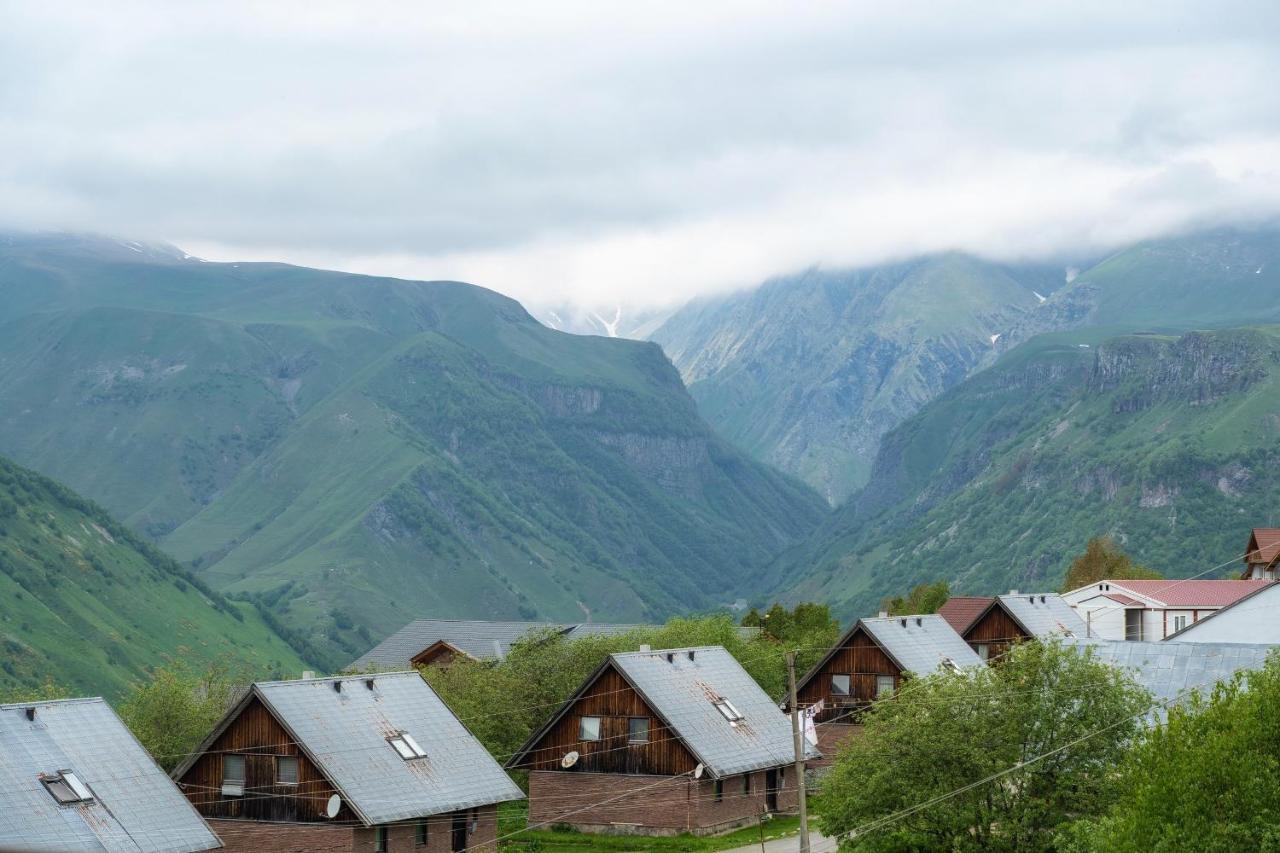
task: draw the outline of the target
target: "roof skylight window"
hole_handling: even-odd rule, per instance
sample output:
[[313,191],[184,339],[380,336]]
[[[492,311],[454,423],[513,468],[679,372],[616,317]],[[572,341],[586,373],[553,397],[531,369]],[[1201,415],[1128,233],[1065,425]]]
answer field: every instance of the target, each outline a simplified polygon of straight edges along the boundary
[[712,702],[719,712],[732,724],[736,724],[737,721],[743,719],[743,715],[736,709],[728,699],[721,698]]
[[91,801],[95,798],[89,788],[72,771],[64,770],[55,775],[42,777],[42,781],[46,788],[59,804],[72,804]]
[[390,743],[403,760],[407,761],[426,757],[426,753],[411,735],[403,732],[388,739]]

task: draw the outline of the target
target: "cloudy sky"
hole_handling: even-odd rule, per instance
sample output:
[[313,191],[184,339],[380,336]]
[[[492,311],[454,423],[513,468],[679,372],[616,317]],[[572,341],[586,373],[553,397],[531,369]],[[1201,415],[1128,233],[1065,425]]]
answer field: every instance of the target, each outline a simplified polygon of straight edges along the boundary
[[538,305],[660,306],[810,266],[868,263],[929,249],[962,248],[1004,258],[1089,250],[1205,224],[1270,217],[1280,207],[1280,3],[809,3],[616,3],[258,3],[0,3],[0,227],[92,230],[169,242],[214,259],[273,259],[416,278],[457,278],[483,284]]

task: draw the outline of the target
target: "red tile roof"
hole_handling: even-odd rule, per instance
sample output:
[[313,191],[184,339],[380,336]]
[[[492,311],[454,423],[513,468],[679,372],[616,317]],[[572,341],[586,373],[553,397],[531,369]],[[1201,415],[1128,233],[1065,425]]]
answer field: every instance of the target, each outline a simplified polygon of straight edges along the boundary
[[1103,593],[1101,596],[1127,606],[1143,606],[1141,602],[1129,596],[1117,593]]
[[1264,580],[1109,580],[1109,585],[1115,589],[1122,589],[1163,603],[1167,606],[1208,607],[1225,607],[1273,582]]
[[956,632],[962,634],[993,600],[993,597],[973,596],[952,596],[944,603],[938,612],[953,628]]
[[1246,564],[1258,563],[1271,564],[1280,554],[1280,528],[1253,528],[1248,546],[1248,552],[1243,559]]

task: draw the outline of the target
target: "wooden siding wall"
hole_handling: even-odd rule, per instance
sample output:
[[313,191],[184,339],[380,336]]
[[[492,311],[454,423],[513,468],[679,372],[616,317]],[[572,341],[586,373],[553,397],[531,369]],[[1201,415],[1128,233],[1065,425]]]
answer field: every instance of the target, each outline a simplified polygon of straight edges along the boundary
[[[698,762],[678,738],[667,729],[640,696],[611,665],[536,744],[520,766],[532,770],[562,770],[560,761],[569,751],[577,751],[581,757],[569,771],[659,775],[673,775],[691,772]],[[597,741],[579,741],[579,722],[584,715],[601,717],[601,739]],[[645,744],[628,744],[629,722],[630,717],[643,717],[649,720],[649,741]]]
[[990,609],[986,615],[969,627],[964,636],[965,641],[975,648],[979,644],[988,644],[988,660],[996,661],[1005,653],[1013,642],[1027,639],[1028,635],[1023,632],[1003,608],[998,604]]
[[[797,689],[797,699],[802,708],[822,699],[826,707],[816,720],[819,724],[850,717],[852,711],[864,706],[875,698],[877,675],[892,675],[895,680],[895,691],[901,686],[902,674],[898,667],[860,627],[817,672]],[[850,674],[850,695],[846,697],[834,697],[831,693],[831,677],[835,674]]]
[[[324,816],[328,798],[338,792],[292,741],[291,737],[255,696],[214,743],[179,780],[179,787],[204,817],[280,821],[338,823],[359,820],[344,802],[337,817],[331,820]],[[223,777],[223,757],[227,754],[245,754],[245,794],[240,797],[224,797],[221,792]],[[298,785],[276,785],[275,780],[275,756],[295,756],[298,760]]]

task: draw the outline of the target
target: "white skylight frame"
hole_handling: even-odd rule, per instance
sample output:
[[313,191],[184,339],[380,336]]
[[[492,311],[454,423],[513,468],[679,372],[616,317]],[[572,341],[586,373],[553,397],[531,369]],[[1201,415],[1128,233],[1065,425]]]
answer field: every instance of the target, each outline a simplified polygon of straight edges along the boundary
[[95,797],[91,790],[72,770],[62,770],[55,774],[42,776],[41,780],[49,794],[61,805],[76,805],[93,801]]
[[411,735],[405,732],[401,732],[396,735],[388,738],[388,742],[403,760],[408,761],[425,758],[427,754]]
[[738,721],[745,719],[739,711],[728,699],[722,697],[713,701],[713,704],[731,725],[736,725]]

